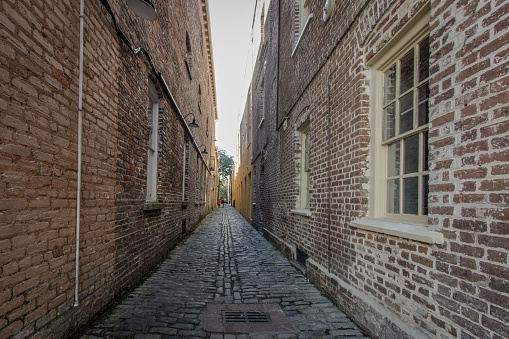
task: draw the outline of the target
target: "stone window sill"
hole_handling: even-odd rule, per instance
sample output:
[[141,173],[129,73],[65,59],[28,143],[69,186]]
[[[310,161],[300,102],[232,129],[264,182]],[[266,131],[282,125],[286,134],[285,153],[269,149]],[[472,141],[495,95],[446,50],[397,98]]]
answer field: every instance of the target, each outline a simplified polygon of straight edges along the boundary
[[163,202],[155,201],[146,201],[143,207],[144,212],[145,211],[149,211],[160,210],[164,208],[164,204]]
[[308,209],[293,209],[289,211],[293,214],[299,215],[307,217],[311,217],[312,212]]
[[430,244],[443,244],[444,241],[442,233],[429,230],[427,225],[398,220],[384,219],[361,219],[352,221],[351,224],[354,227],[379,233],[386,234]]

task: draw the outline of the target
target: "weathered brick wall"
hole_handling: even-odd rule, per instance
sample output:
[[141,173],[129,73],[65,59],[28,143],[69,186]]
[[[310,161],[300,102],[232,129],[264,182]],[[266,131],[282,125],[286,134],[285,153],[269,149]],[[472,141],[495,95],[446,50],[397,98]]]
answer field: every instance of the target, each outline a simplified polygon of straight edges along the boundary
[[[64,337],[88,321],[90,317],[133,284],[208,213],[214,204],[205,204],[205,195],[211,176],[206,175],[209,158],[204,154],[205,165],[194,147],[189,147],[186,172],[188,206],[182,207],[183,160],[184,130],[141,53],[133,54],[118,37],[109,14],[100,2],[85,2],[83,161],[79,290],[80,304],[74,308],[76,203],[79,12],[79,2],[61,1],[3,1],[1,10],[0,93],[0,167],[2,172],[0,191],[0,337]],[[172,3],[171,11],[166,2],[155,1],[159,19],[150,23],[136,17],[123,2],[111,0],[110,4],[121,29],[135,46],[144,46],[151,56],[156,69],[162,73],[182,113],[194,113],[200,126],[195,132],[196,145],[205,144],[210,153],[214,140],[214,108],[201,1]],[[148,82],[150,78],[161,92],[158,197],[165,205],[161,210],[145,211],[148,122]],[[186,32],[188,32],[192,49],[192,64],[190,77],[186,67]]]
[[[430,223],[441,229],[446,239],[443,248],[432,250],[431,256],[435,261],[430,277],[435,281],[433,297],[446,325],[457,328],[460,336],[494,337],[501,338],[509,336],[509,284],[508,247],[509,221],[508,215],[509,165],[509,122],[507,61],[505,57],[509,51],[507,26],[509,7],[505,1],[474,1],[453,3],[442,1],[433,3],[431,26],[432,51],[431,76],[430,167],[433,183],[430,187]],[[444,327],[443,322],[437,322],[437,326]]]
[[[281,142],[270,140],[268,157],[265,163],[265,191],[266,209],[264,226],[278,242],[302,251],[310,257],[307,262],[308,276],[318,283],[362,325],[373,334],[383,337],[491,337],[502,338],[508,335],[508,264],[507,229],[508,153],[507,64],[507,5],[500,1],[432,1],[430,27],[431,50],[430,69],[430,186],[428,223],[431,229],[444,233],[445,244],[433,245],[355,228],[350,222],[367,216],[370,208],[370,182],[372,159],[370,155],[370,70],[365,64],[425,5],[424,1],[359,1],[347,5],[336,2],[337,8],[329,23],[325,24],[311,2],[311,12],[316,13],[293,58],[294,28],[292,5],[282,4],[279,98],[279,113],[268,118],[280,132]],[[300,145],[296,130],[308,117],[311,124],[311,218],[289,212],[297,206]],[[330,201],[332,212],[329,218],[329,169],[331,181]],[[286,131],[282,126],[284,117],[288,118]]]

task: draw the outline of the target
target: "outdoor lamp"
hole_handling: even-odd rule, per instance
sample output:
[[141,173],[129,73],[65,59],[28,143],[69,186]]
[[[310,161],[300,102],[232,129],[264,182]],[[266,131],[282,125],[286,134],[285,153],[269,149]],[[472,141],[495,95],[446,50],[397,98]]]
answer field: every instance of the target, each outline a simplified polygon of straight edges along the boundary
[[198,146],[198,149],[200,149],[200,147],[205,146],[203,151],[200,153],[204,154],[208,154],[208,152],[207,152],[205,144],[201,144],[203,145]]
[[145,19],[150,20],[155,20],[156,18],[156,11],[155,7],[151,1],[147,0],[126,0],[129,7],[138,15]]
[[191,113],[187,114],[184,118],[185,119],[190,115],[194,116],[192,121],[189,125],[189,127],[191,127],[195,128],[200,126],[196,123],[195,116],[193,113]]

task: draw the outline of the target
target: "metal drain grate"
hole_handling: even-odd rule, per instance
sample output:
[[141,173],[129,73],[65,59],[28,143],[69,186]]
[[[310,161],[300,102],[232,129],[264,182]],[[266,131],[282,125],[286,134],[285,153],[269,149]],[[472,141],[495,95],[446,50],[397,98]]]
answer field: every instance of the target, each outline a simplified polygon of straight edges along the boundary
[[270,323],[270,316],[266,313],[261,312],[257,311],[223,311],[223,323]]

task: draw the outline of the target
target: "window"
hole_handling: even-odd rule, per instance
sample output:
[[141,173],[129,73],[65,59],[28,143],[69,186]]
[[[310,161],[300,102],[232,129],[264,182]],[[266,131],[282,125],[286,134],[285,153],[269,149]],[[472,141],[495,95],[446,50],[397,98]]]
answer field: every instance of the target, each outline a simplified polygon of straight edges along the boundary
[[307,22],[310,17],[309,0],[298,0],[299,6],[299,34],[303,32],[306,26]]
[[147,155],[147,188],[146,201],[157,201],[157,186],[158,164],[159,130],[159,101],[156,89],[152,82],[149,81],[149,86],[148,95],[149,99],[148,120],[148,132]]
[[310,125],[308,120],[299,130],[300,134],[301,149],[300,170],[300,188],[299,197],[298,208],[303,209],[309,209],[310,205],[309,193],[310,165],[310,133],[309,135]]
[[188,151],[188,147],[189,142],[185,139],[184,138],[183,157],[183,173],[182,178],[183,176],[182,189],[182,199],[183,201],[187,201],[188,199],[187,195],[189,182],[189,168],[188,161],[189,163],[188,156],[189,152]]
[[189,77],[192,79],[191,71],[192,61],[192,54],[191,43],[190,38],[188,33],[186,31],[186,49],[185,62],[186,68],[188,72]]
[[296,0],[295,7],[295,44],[294,48],[292,52],[292,57],[294,56],[297,50],[303,35],[307,28],[311,19],[313,18],[313,14],[310,11],[310,0]]
[[428,207],[428,185],[429,179],[428,158],[429,74],[429,53],[428,15],[422,15],[417,24],[405,30],[390,43],[371,61],[373,70],[373,111],[375,124],[373,134],[375,167],[374,176],[375,184],[373,188],[375,205],[374,217],[422,222],[427,221]]
[[386,210],[387,214],[426,216],[428,212],[427,198],[428,192],[428,112],[429,84],[428,80],[429,50],[429,37],[426,37],[415,46],[407,52],[384,72],[383,105],[383,124],[382,128],[383,138],[383,146],[387,147],[387,172],[386,176],[387,194],[387,203]]

